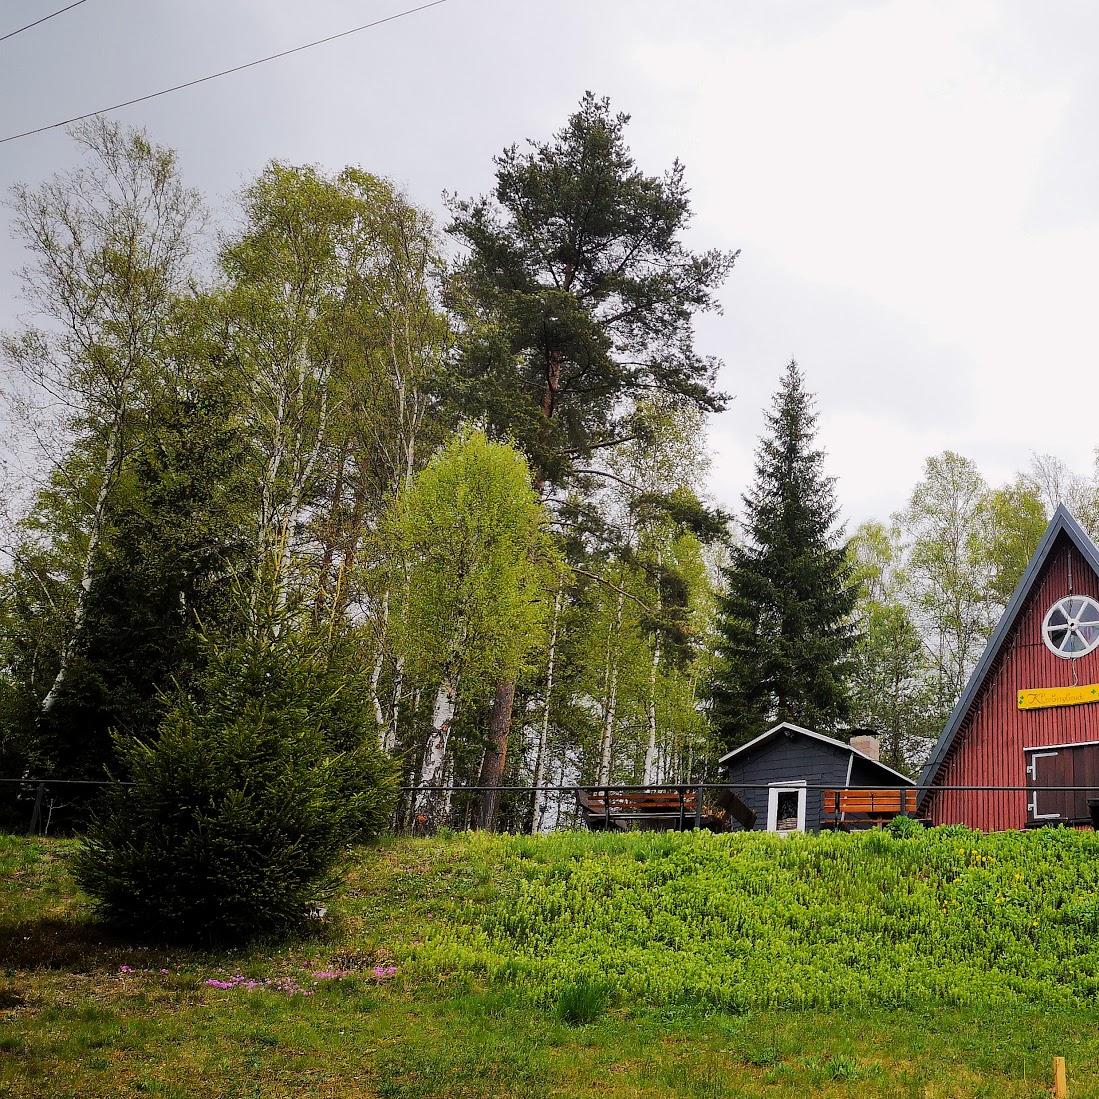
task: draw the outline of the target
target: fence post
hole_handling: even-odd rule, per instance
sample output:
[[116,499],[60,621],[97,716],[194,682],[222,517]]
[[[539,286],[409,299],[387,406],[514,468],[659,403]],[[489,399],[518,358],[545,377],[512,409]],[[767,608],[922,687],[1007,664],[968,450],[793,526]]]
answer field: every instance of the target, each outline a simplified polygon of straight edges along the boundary
[[1054,1056],[1053,1061],[1054,1087],[1053,1092],[1055,1099],[1068,1099],[1065,1058],[1060,1056]]
[[609,831],[611,826],[610,788],[609,786],[604,786],[605,818],[605,830]]
[[683,831],[685,827],[685,788],[681,784],[677,789],[679,800],[679,830]]

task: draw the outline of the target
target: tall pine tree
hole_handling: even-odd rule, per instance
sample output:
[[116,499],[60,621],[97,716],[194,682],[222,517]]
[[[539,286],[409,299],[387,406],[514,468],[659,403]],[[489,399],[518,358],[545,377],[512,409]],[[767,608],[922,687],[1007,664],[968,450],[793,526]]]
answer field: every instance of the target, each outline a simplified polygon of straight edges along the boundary
[[730,748],[745,742],[776,721],[788,720],[825,732],[833,732],[848,716],[847,682],[852,670],[852,652],[856,640],[853,615],[857,590],[839,534],[833,479],[823,472],[824,453],[815,446],[816,416],[813,397],[805,390],[803,373],[791,360],[767,418],[767,431],[757,450],[754,486],[744,498],[744,543],[735,547],[725,574],[727,589],[722,601],[719,626],[721,667],[714,689],[715,720],[723,740]]
[[[451,306],[467,320],[451,395],[462,412],[486,424],[494,436],[514,440],[530,460],[535,487],[545,498],[583,488],[599,459],[624,444],[644,437],[644,426],[634,414],[640,399],[661,395],[707,411],[723,408],[723,397],[713,389],[718,363],[695,350],[693,316],[719,310],[716,292],[735,262],[735,253],[690,251],[683,240],[692,215],[683,166],[677,161],[661,176],[646,175],[637,165],[625,140],[629,115],[612,111],[610,102],[588,92],[563,127],[548,141],[507,148],[496,159],[496,185],[492,195],[451,202],[450,234],[468,250],[451,281]],[[516,683],[510,678],[501,680],[490,717],[488,765],[505,755]],[[497,786],[499,776],[493,764],[482,772],[481,785]],[[583,509],[594,527],[599,517]]]

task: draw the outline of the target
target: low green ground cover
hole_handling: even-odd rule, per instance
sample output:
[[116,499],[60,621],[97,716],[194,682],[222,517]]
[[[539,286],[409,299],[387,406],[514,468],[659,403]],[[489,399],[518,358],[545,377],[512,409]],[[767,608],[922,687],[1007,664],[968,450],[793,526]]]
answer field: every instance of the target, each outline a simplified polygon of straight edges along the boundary
[[[72,842],[0,838],[0,1093],[20,1099],[141,1095],[235,1097],[581,1097],[939,1097],[1048,1095],[1050,1058],[1067,1057],[1074,1099],[1099,1099],[1099,1015],[1094,1002],[1096,841],[1070,833],[990,837],[937,833],[903,840],[889,836],[807,838],[565,835],[541,839],[477,836],[391,842],[359,859],[331,923],[306,940],[234,951],[182,950],[119,939],[94,926],[68,872]],[[889,956],[912,957],[923,942],[909,991],[890,971]],[[817,1008],[784,989],[815,981]]]
[[920,830],[903,836],[886,831],[780,838],[760,833],[735,835],[638,833],[623,836],[563,835],[547,839],[474,836],[460,840],[476,862],[493,863],[504,886],[486,906],[463,912],[449,927],[436,929],[414,956],[428,969],[469,971],[528,989],[540,999],[551,1000],[576,981],[602,980],[617,998],[657,1004],[700,1003],[737,1011],[766,1007],[927,1006],[1014,1002],[1050,1005],[1094,1005],[1099,995],[1099,835],[1062,829],[982,835],[959,829]]

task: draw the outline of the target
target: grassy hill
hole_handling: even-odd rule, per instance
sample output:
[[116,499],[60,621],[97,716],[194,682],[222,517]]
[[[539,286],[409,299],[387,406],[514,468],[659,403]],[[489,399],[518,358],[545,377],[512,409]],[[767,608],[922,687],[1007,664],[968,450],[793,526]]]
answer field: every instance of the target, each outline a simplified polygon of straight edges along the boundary
[[205,952],[134,945],[94,926],[66,871],[70,842],[0,838],[0,1089],[18,1097],[65,1096],[562,1096],[1034,1096],[1047,1094],[1050,1057],[1066,1055],[1075,1097],[1099,1095],[1099,836],[1057,830],[989,836],[946,829],[918,834],[802,837],[671,835],[504,837],[477,835],[392,843],[357,857],[330,923],[305,941],[233,952]]

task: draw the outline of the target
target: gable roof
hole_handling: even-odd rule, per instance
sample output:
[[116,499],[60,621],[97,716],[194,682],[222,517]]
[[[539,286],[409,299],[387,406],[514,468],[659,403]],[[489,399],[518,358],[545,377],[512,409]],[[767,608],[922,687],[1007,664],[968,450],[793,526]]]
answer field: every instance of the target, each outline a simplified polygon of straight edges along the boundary
[[791,731],[840,749],[889,773],[908,785],[914,785],[914,780],[898,772],[868,755],[856,749],[848,743],[813,731],[789,722],[781,722],[754,739],[728,752],[718,760],[719,765],[723,765],[734,757],[754,747],[784,731]]
[[944,761],[967,715],[1053,549],[1060,535],[1065,535],[1099,577],[1099,549],[1063,504],[1058,506],[1046,529],[965,687],[945,725],[920,776],[920,786],[931,784]]

